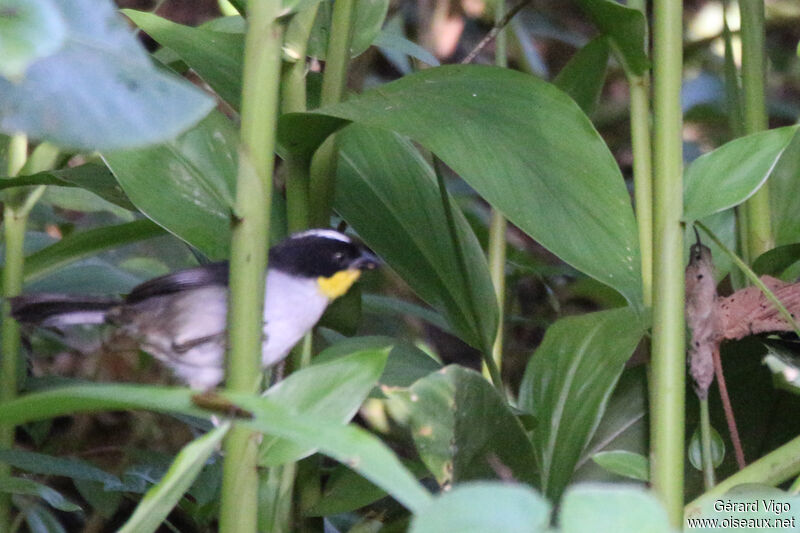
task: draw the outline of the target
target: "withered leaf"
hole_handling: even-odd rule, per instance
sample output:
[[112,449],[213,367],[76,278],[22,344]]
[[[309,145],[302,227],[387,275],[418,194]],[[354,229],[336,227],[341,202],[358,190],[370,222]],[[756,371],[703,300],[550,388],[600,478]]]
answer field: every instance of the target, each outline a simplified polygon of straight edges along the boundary
[[[731,340],[740,339],[750,335],[768,332],[793,331],[793,327],[782,317],[777,309],[758,288],[751,286],[737,291],[725,298],[719,299],[717,303],[718,312],[722,326],[722,338]],[[800,314],[800,283],[788,283],[769,276],[761,276],[761,281],[768,287],[794,318]]]

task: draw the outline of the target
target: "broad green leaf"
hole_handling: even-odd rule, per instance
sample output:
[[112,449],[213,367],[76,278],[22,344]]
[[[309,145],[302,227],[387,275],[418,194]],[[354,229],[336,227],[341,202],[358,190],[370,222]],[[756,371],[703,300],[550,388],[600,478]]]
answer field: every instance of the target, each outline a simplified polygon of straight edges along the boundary
[[363,312],[367,314],[384,315],[399,317],[411,316],[425,321],[443,331],[450,334],[455,335],[446,322],[440,314],[426,307],[402,300],[386,296],[374,294],[364,294],[362,304]]
[[590,17],[600,30],[609,37],[612,46],[626,70],[636,75],[642,75],[649,67],[646,45],[646,27],[647,23],[644,15],[639,10],[627,7],[612,0],[574,0]]
[[232,425],[226,422],[205,435],[195,440],[183,447],[162,479],[147,492],[125,524],[119,529],[119,533],[150,533],[156,531],[180,500],[192,484],[211,455],[220,445],[223,438]]
[[586,484],[573,487],[565,493],[559,514],[560,533],[583,533],[591,531],[593,533],[671,533],[670,523],[666,512],[654,495],[640,488],[608,484]]
[[51,511],[41,505],[34,505],[24,509],[25,520],[30,530],[30,533],[68,533]]
[[22,495],[37,496],[46,502],[49,506],[62,511],[73,512],[80,511],[81,508],[68,500],[61,494],[57,491],[47,486],[29,479],[14,477],[0,478],[0,492]]
[[[699,424],[692,435],[687,451],[687,456],[691,465],[698,471],[703,471],[702,442],[701,430]],[[725,457],[725,442],[714,427],[710,425],[712,463],[714,468],[720,467]]]
[[521,73],[493,67],[472,65],[439,67],[412,74],[339,104],[307,114],[285,114],[278,125],[282,152],[309,157],[329,133],[341,127],[344,120],[395,131],[420,143],[438,156],[512,222],[566,262],[621,292],[634,307],[641,307],[641,281],[637,233],[630,198],[616,162],[598,133],[576,104],[569,97],[551,85]]
[[385,336],[367,336],[363,337],[346,338],[327,348],[314,358],[315,364],[331,361],[359,351],[390,347],[383,371],[378,380],[381,385],[392,387],[406,387],[410,386],[419,379],[441,368],[441,364],[409,342]]
[[644,365],[628,369],[623,372],[591,441],[584,451],[576,466],[574,481],[590,480],[595,481],[617,481],[616,476],[606,474],[608,470],[599,466],[592,460],[595,455],[607,451],[625,450],[640,455],[649,454],[648,423],[647,417],[648,395]]
[[[385,343],[383,346],[354,352],[347,356],[311,366],[296,372],[269,389],[263,396],[279,404],[288,406],[299,415],[308,413],[325,418],[332,422],[347,423],[355,414],[382,374],[387,360],[389,349]],[[316,448],[302,447],[290,441],[272,436],[265,436],[259,451],[259,463],[263,466],[277,466],[300,459],[313,453]]]
[[800,136],[796,135],[778,161],[770,176],[770,197],[773,231],[775,235],[776,244],[782,245],[800,242],[800,197],[797,193],[797,181],[800,174]]
[[104,159],[131,201],[143,213],[168,231],[197,248],[212,259],[227,258],[237,162],[237,134],[231,122],[219,112],[214,112],[194,128],[168,143],[145,149],[104,153]]
[[448,492],[441,493],[432,503],[413,518],[409,533],[440,533],[448,531],[463,533],[485,533],[493,531],[507,533],[545,533],[549,531],[551,505],[532,489],[523,485],[493,482],[475,482],[458,486]]
[[418,295],[443,314],[460,337],[477,348],[488,349],[494,340],[497,327],[496,298],[483,251],[455,202],[448,198],[450,208],[453,212],[464,269],[450,233],[447,217],[435,176],[431,168],[409,141],[387,131],[368,128],[354,124],[344,129],[336,138],[340,151],[334,207],[368,245],[402,277]]
[[623,450],[613,450],[596,453],[592,458],[593,461],[609,472],[640,481],[649,481],[649,463],[648,458],[640,454]]
[[[388,31],[385,27],[375,38],[372,44],[380,49],[394,65],[398,62],[393,59],[395,53],[414,58],[430,66],[440,66],[439,60],[425,48],[408,39],[402,34],[396,31]],[[408,72],[411,70],[409,65]]]
[[102,227],[72,234],[59,241],[28,256],[25,262],[25,282],[32,282],[42,278],[74,262],[94,255],[104,250],[159,236],[164,234],[163,229],[149,220],[139,220],[119,225]]
[[606,78],[606,70],[610,53],[608,39],[604,34],[592,40],[576,53],[562,69],[553,81],[554,85],[571,96],[587,115],[591,114],[595,108]]
[[18,82],[32,62],[56,52],[63,45],[65,34],[65,25],[52,0],[1,0],[0,5],[0,75]]
[[[328,516],[353,511],[370,504],[386,496],[386,491],[379,488],[344,466],[337,466],[332,470],[325,484],[324,490],[318,502],[311,508],[302,513],[306,516]],[[418,462],[403,461],[404,465],[419,478],[429,475],[425,466]]]
[[219,31],[201,27],[191,27],[175,23],[151,13],[123,8],[122,12],[126,15],[140,28],[160,44],[176,52],[179,57],[214,89],[220,97],[235,109],[240,108],[242,70],[244,49],[244,34]]
[[605,411],[606,405],[626,362],[644,334],[644,327],[634,311],[628,307],[561,319],[548,328],[543,341],[532,357],[526,369],[520,389],[519,407],[534,416],[538,422],[532,441],[539,461],[542,492],[553,500],[557,500],[569,481],[581,455],[590,441]]
[[[379,34],[387,13],[389,5],[389,0],[361,0],[354,4],[354,20],[352,24],[353,31],[350,48],[350,56],[354,58],[366,51]],[[322,60],[326,58],[331,29],[332,2],[320,2],[317,14],[308,43],[307,55]]]
[[785,270],[800,260],[800,243],[796,243],[777,247],[764,253],[755,260],[752,267],[753,271],[758,275],[770,275],[776,277],[780,277]]
[[196,123],[214,107],[213,100],[188,82],[156,69],[147,53],[108,0],[72,0],[68,2],[52,2],[53,14],[62,20],[64,27],[64,43],[58,50],[33,62],[28,66],[23,80],[17,83],[0,78],[0,129],[7,133],[23,132],[34,138],[50,141],[57,145],[86,150],[110,150],[149,145],[169,140]]
[[105,165],[94,163],[88,163],[74,167],[47,171],[19,177],[0,179],[0,191],[7,188],[40,185],[51,185],[61,187],[78,187],[91,192],[109,202],[131,211],[136,210],[119,185],[112,174]]
[[90,463],[78,459],[57,457],[49,455],[17,449],[0,450],[0,461],[20,470],[28,472],[50,476],[64,476],[76,480],[87,480],[101,483],[110,490],[117,488],[121,485],[119,478],[98,468]]
[[389,398],[407,412],[410,427],[419,455],[440,485],[447,486],[465,481],[499,477],[499,470],[507,470],[516,481],[535,484],[537,476],[535,455],[523,427],[497,392],[480,374],[457,365],[451,365],[418,381],[408,389],[383,389]]
[[797,125],[756,133],[731,141],[711,152],[700,157],[691,163],[684,173],[684,220],[691,222],[740,204],[755,193],[768,178],[785,149],[789,146],[797,130]]
[[[430,503],[430,494],[400,462],[395,454],[378,439],[362,429],[351,425],[344,426],[313,415],[298,415],[288,407],[277,404],[266,398],[246,395],[221,393],[219,397],[228,399],[252,414],[253,418],[238,418],[236,422],[254,430],[292,440],[303,446],[313,447],[347,465],[383,489],[412,512],[416,512]],[[82,385],[52,389],[23,396],[3,404],[0,410],[0,423],[20,425],[26,422],[86,412],[141,409],[182,414],[206,418],[211,414],[192,402],[197,391],[179,388],[116,384],[112,385]]]

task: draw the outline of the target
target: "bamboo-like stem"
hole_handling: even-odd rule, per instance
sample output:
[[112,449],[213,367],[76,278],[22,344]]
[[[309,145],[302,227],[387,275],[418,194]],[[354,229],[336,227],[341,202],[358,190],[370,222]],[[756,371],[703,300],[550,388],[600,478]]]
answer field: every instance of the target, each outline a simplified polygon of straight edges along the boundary
[[[0,369],[0,402],[4,403],[12,400],[17,396],[18,388],[17,380],[20,343],[19,324],[11,318],[9,298],[21,293],[23,282],[24,254],[24,242],[27,217],[27,210],[20,210],[20,205],[25,199],[23,191],[10,191],[6,196],[3,211],[3,228],[5,251],[5,260],[2,273],[2,323],[0,330],[2,357]],[[8,146],[8,162],[7,173],[9,177],[16,176],[24,165],[27,157],[27,137],[23,135],[15,135],[10,138]],[[0,494],[0,531],[10,531],[11,523],[11,498],[9,493]],[[3,424],[0,428],[0,449],[10,449],[14,446],[15,426]],[[8,464],[0,463],[0,479],[11,476],[11,469]]]
[[769,453],[733,475],[717,484],[713,489],[709,490],[693,501],[686,505],[685,510],[687,516],[697,516],[702,505],[721,497],[735,486],[743,484],[764,484],[772,486],[776,486],[800,474],[800,436]]
[[[499,372],[502,376],[502,367],[504,332],[504,316],[506,287],[505,282],[506,247],[506,236],[507,222],[501,212],[493,208],[491,211],[490,220],[488,250],[488,259],[490,274],[496,294],[498,306],[498,327],[491,355]],[[495,65],[503,68],[507,67],[507,32],[502,28],[495,38]],[[495,26],[499,25],[504,18],[505,0],[497,0],[495,6]],[[484,362],[483,367],[484,376],[491,379],[491,375],[488,367]]]
[[[262,322],[273,169],[280,72],[281,27],[276,21],[280,7],[278,0],[263,0],[250,3],[245,49],[243,81],[241,138],[237,181],[236,210],[232,233],[230,273],[229,328],[229,351],[227,361],[227,388],[232,391],[253,393],[258,389],[261,373],[260,367],[262,336]],[[220,516],[220,531],[227,533],[255,533],[257,529],[257,497],[258,481],[257,468],[258,434],[243,428],[234,427],[226,438]]]
[[656,493],[663,503],[674,527],[680,526],[682,518],[683,494],[685,403],[684,275],[682,261],[683,249],[681,220],[682,212],[682,114],[680,104],[680,92],[682,76],[682,3],[669,0],[655,0],[653,13],[654,59],[654,250],[652,368],[651,377],[651,480]]
[[[291,34],[291,43],[285,43],[283,51],[295,60],[285,65],[281,79],[281,113],[303,112],[307,110],[306,65],[307,44],[318,9],[318,4],[315,5],[297,14],[293,17],[287,32],[287,42]],[[293,233],[307,228],[310,222],[309,187],[309,166],[307,160],[290,155],[286,161],[287,169],[286,194],[287,206],[288,230]]]
[[[331,105],[342,101],[346,88],[347,76],[350,59],[350,48],[354,18],[354,0],[337,0],[334,4],[332,16],[331,29],[321,90],[321,106]],[[310,217],[312,226],[323,226],[328,224],[332,207],[335,184],[335,176],[338,157],[338,149],[334,138],[319,149],[317,155],[320,161],[311,174],[310,183]]]
[[704,480],[704,485],[706,490],[713,488],[716,483],[713,458],[711,427],[709,411],[708,398],[700,398],[700,422],[701,444],[702,467]]
[[[746,135],[767,129],[768,125],[765,100],[765,80],[766,74],[765,61],[764,0],[739,0],[741,21],[742,59],[742,84],[744,99],[744,127]],[[747,233],[748,249],[750,257],[746,259],[749,264],[760,255],[774,247],[774,240],[771,224],[771,215],[769,195],[769,182],[767,181],[745,204],[747,211]]]
[[[650,124],[650,76],[647,72],[641,75],[627,74],[630,98],[630,119],[633,160],[634,193],[641,259],[643,299],[644,306],[648,308],[652,306],[653,250],[653,186],[652,163],[652,136]],[[629,0],[628,6],[646,14],[645,0]]]

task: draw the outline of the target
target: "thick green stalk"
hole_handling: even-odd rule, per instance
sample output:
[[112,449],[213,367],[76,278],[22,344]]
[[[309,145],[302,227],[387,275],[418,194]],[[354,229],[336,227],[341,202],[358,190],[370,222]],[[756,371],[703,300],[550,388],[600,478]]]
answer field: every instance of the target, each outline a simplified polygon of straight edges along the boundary
[[[27,216],[27,211],[18,209],[24,198],[21,191],[12,190],[6,195],[3,212],[3,222],[5,254],[2,276],[2,324],[0,328],[0,336],[2,355],[0,370],[0,402],[4,403],[12,400],[17,396],[18,386],[17,380],[20,343],[19,324],[10,317],[10,304],[8,299],[21,293],[23,282],[24,252],[23,248]],[[17,135],[10,138],[8,148],[8,176],[16,176],[25,163],[27,155],[27,138],[23,135]],[[0,531],[9,531],[11,518],[11,501],[10,494],[1,494],[0,499]],[[10,449],[14,446],[15,425],[0,425],[0,449]],[[0,479],[11,476],[11,466],[0,462]]]
[[[765,86],[766,70],[765,65],[764,0],[739,0],[741,19],[742,63],[742,83],[744,99],[744,118],[745,134],[751,134],[767,129],[768,125],[765,100]],[[774,239],[771,226],[771,217],[769,195],[769,182],[766,182],[757,193],[746,202],[747,216],[747,233],[748,249],[750,257],[745,259],[750,263],[760,255],[774,247]]]
[[[342,101],[346,88],[347,76],[350,59],[350,47],[354,17],[355,0],[337,0],[334,4],[332,16],[331,31],[327,52],[321,91],[321,106],[331,105]],[[338,151],[334,137],[332,141],[325,144],[319,149],[316,156],[320,163],[312,168],[310,186],[311,222],[313,226],[327,226],[332,208]]]
[[[506,235],[507,223],[503,215],[498,211],[492,208],[489,232],[488,257],[490,274],[497,297],[498,309],[498,328],[491,355],[501,376],[503,352],[505,293]],[[495,65],[503,68],[507,67],[507,33],[504,28],[497,34],[495,42]],[[504,17],[505,5],[505,0],[497,0],[495,6],[495,24],[499,24]],[[484,363],[483,368],[484,375],[491,379],[489,368]]]
[[[650,77],[648,72],[641,75],[627,74],[630,97],[630,118],[633,165],[634,191],[641,257],[643,299],[645,307],[652,307],[653,247],[653,190],[651,129],[650,124]],[[628,6],[646,13],[645,0],[629,0]]]
[[712,437],[708,401],[708,397],[700,399],[700,420],[701,442],[702,467],[703,471],[705,489],[710,490],[716,484],[713,460]]
[[[235,212],[232,233],[230,273],[229,328],[229,349],[227,361],[227,388],[232,391],[253,393],[258,389],[261,373],[260,364],[264,286],[264,274],[266,269],[277,113],[280,71],[281,27],[276,21],[280,7],[278,0],[264,0],[250,3],[244,61],[241,136]],[[220,531],[227,533],[255,533],[257,529],[257,501],[258,479],[256,466],[259,434],[234,426],[224,442],[225,453],[220,514]]]
[[671,521],[676,527],[681,525],[683,502],[685,379],[684,298],[683,246],[681,221],[682,209],[682,114],[680,104],[680,94],[682,75],[682,3],[671,0],[655,0],[653,13],[654,61],[654,250],[652,366],[651,371],[651,480],[655,491],[665,506]]
[[709,490],[693,501],[686,505],[685,511],[688,516],[697,516],[702,505],[720,498],[735,486],[743,484],[763,484],[771,486],[776,486],[800,474],[800,436],[769,453],[716,485],[713,489]]

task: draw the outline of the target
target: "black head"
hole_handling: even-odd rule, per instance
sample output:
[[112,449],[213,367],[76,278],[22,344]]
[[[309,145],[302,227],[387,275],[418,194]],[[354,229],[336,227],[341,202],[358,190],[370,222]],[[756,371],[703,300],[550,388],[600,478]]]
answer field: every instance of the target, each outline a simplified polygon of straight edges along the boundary
[[269,254],[269,267],[294,275],[312,278],[323,277],[327,278],[343,270],[363,270],[374,269],[380,264],[380,260],[362,244],[342,233],[329,229],[314,229],[292,235],[271,248]]

